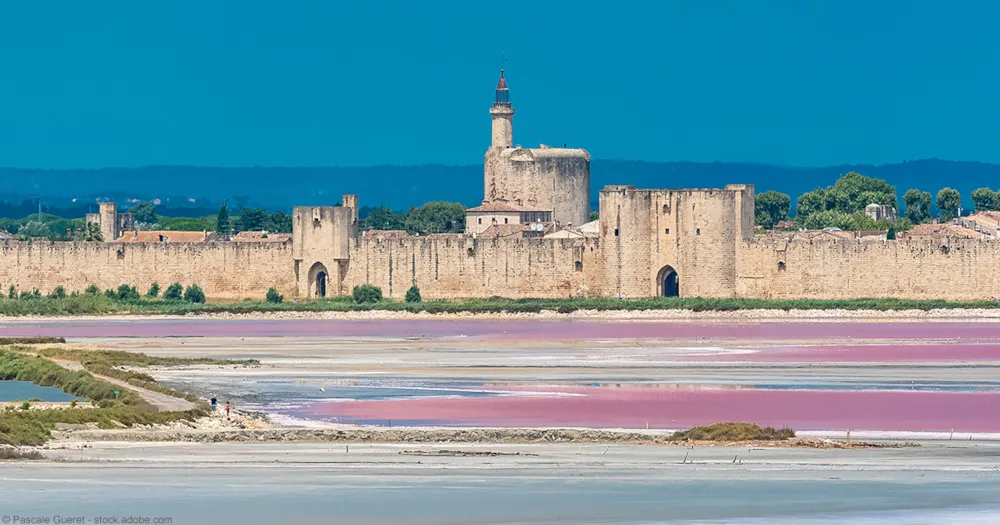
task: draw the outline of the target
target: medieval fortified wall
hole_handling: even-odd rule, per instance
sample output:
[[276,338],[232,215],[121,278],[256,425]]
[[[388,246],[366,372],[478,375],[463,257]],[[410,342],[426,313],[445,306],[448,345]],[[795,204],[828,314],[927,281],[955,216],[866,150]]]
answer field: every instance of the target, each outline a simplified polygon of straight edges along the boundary
[[70,293],[95,285],[103,290],[127,284],[144,291],[153,283],[200,284],[211,299],[262,299],[271,286],[290,299],[350,294],[354,286],[367,283],[379,286],[387,297],[400,298],[415,284],[426,299],[485,297],[646,297],[664,295],[792,299],[882,297],[941,299],[979,299],[1000,295],[1000,242],[988,239],[888,240],[883,236],[857,237],[826,232],[797,232],[780,235],[754,235],[754,186],[732,184],[720,189],[637,189],[631,186],[608,186],[600,192],[599,221],[589,221],[590,157],[586,150],[562,147],[522,148],[513,144],[513,109],[502,73],[491,110],[492,141],[484,157],[484,205],[471,209],[469,223],[477,227],[464,234],[409,235],[404,232],[358,232],[358,197],[345,194],[342,206],[293,208],[293,236],[264,242],[172,242],[184,236],[162,235],[159,242],[124,242],[133,220],[108,203],[87,220],[99,224],[106,242],[3,241],[0,245],[0,286],[48,292],[61,285]]

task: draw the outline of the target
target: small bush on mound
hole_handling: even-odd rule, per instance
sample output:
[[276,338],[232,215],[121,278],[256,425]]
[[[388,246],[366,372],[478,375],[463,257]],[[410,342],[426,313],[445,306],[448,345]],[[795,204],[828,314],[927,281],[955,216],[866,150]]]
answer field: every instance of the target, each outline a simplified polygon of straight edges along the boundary
[[269,288],[266,294],[266,303],[272,303],[277,304],[283,302],[283,296],[278,293],[276,289],[272,287],[273,288]]
[[206,298],[205,294],[197,284],[193,284],[188,286],[184,293],[184,300],[188,302],[201,304],[205,302]]
[[113,300],[117,298],[117,293],[114,289],[109,289],[105,291],[105,295],[108,299],[112,299]]
[[62,299],[66,297],[65,289],[62,285],[58,285],[53,291],[50,295],[51,298],[58,299]]
[[156,298],[159,294],[160,290],[160,286],[158,283],[154,282],[149,289],[146,295],[151,298]]
[[13,284],[9,286],[8,297],[10,299],[16,299],[17,297],[17,293],[16,288]]
[[93,285],[88,286],[85,291],[85,295],[96,296],[100,295],[100,290],[97,286],[92,284]]
[[694,427],[690,429],[676,432],[670,437],[670,441],[723,441],[727,442],[744,441],[772,441],[783,440],[795,437],[794,431],[789,428],[776,429],[772,427],[761,427],[757,424],[738,422],[734,423],[718,423],[707,426]]
[[382,292],[380,288],[370,284],[365,284],[363,285],[355,286],[352,293],[355,303],[378,303],[382,298]]
[[181,300],[183,293],[183,286],[179,283],[176,282],[168,286],[168,287],[163,294],[163,299],[168,300]]
[[419,288],[415,285],[410,287],[407,291],[405,295],[405,302],[410,303],[418,303],[422,302],[422,300]]

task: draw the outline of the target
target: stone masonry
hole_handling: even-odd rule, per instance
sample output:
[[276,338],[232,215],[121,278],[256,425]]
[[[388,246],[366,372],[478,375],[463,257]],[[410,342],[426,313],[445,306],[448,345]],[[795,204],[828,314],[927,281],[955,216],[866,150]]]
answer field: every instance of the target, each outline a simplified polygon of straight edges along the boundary
[[[608,186],[601,191],[598,237],[558,238],[487,238],[463,234],[407,235],[403,232],[358,232],[358,196],[343,195],[343,206],[294,207],[291,242],[236,242],[232,241],[133,243],[22,241],[0,241],[0,287],[47,292],[61,285],[70,293],[95,285],[103,290],[127,283],[145,291],[153,283],[200,284],[211,299],[262,299],[271,286],[290,299],[350,294],[355,285],[374,284],[388,297],[402,299],[410,286],[418,286],[425,299],[488,297],[646,297],[655,296],[773,298],[777,299],[887,297],[935,299],[982,299],[1000,295],[1000,243],[991,240],[956,238],[909,238],[889,241],[882,236],[845,236],[824,232],[797,232],[784,235],[754,235],[754,186],[730,185],[720,189],[637,189],[632,186]],[[484,201],[483,216],[503,220],[502,207],[524,207],[506,222],[535,220],[533,213],[550,213],[564,224],[582,225],[589,213],[589,155],[586,151],[562,148],[523,149],[512,145],[512,114],[505,78],[501,76],[491,114],[494,138],[484,160]],[[111,203],[87,219],[100,225],[107,238],[115,238],[128,219]]]

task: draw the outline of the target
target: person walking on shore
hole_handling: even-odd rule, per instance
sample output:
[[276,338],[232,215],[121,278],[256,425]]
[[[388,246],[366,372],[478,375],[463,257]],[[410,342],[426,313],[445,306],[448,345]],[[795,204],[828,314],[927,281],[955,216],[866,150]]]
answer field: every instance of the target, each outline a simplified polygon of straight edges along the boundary
[[213,396],[210,401],[211,403],[211,409],[213,412],[216,411],[217,407],[217,399],[213,394]]
[[230,401],[227,401],[225,408],[226,415],[227,419],[227,421],[230,417],[231,406]]

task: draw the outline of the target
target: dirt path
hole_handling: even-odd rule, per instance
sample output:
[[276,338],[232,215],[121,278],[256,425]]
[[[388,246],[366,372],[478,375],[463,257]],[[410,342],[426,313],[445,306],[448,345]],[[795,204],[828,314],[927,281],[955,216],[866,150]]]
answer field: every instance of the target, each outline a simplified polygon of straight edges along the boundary
[[[96,378],[135,392],[141,396],[146,402],[161,412],[172,411],[186,411],[195,408],[195,404],[189,401],[129,384],[127,382],[117,379],[91,373]],[[86,370],[81,363],[75,361],[58,359],[49,359],[67,369],[75,371],[81,371]]]

